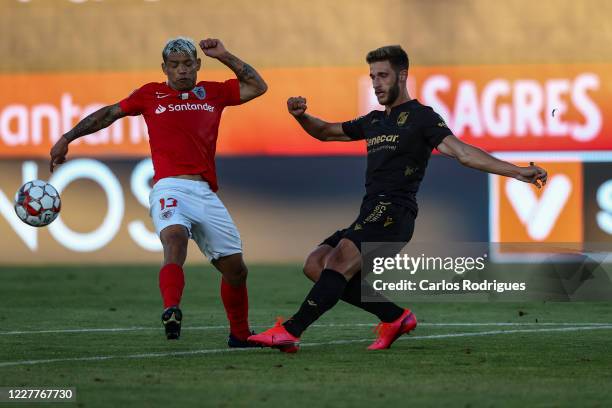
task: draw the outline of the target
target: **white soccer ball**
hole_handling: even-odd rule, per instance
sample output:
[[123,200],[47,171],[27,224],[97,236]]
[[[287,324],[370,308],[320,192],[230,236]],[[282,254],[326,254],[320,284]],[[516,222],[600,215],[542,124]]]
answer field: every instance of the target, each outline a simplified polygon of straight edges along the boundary
[[42,227],[47,225],[54,221],[59,214],[61,207],[61,201],[58,191],[50,184],[41,180],[33,180],[24,184],[17,192],[15,196],[14,205],[15,211],[18,217],[26,224],[36,227]]

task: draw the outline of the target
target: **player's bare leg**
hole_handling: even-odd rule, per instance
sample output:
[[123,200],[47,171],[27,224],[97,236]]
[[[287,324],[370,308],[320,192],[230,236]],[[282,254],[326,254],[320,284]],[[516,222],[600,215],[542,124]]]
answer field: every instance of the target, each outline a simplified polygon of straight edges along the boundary
[[164,265],[171,264],[177,264],[182,267],[186,259],[189,236],[189,234],[186,227],[182,225],[172,225],[163,229],[160,233],[160,239],[162,243],[164,254]]
[[309,279],[314,282],[318,280],[325,265],[327,261],[328,255],[332,252],[333,248],[332,246],[326,244],[322,244],[316,248],[309,254],[304,263],[303,270],[304,275]]
[[184,278],[183,267],[186,257],[189,234],[185,226],[181,225],[172,225],[163,229],[160,233],[160,238],[164,252],[164,262],[159,275],[159,285],[164,305],[164,311],[162,314],[162,322],[164,326],[168,340],[179,339],[182,319],[182,312],[179,307],[184,287]]
[[324,268],[327,269],[331,269],[341,274],[348,281],[360,270],[361,262],[361,253],[353,242],[347,239],[341,239],[337,246],[333,248],[333,249],[328,256]]
[[221,296],[228,320],[230,324],[230,332],[228,343],[229,347],[247,347],[252,346],[247,341],[248,337],[253,334],[250,330],[248,320],[248,293],[246,283],[248,272],[241,253],[237,253],[214,260],[213,265],[222,273],[221,286]]
[[235,286],[245,285],[248,273],[248,269],[245,264],[241,253],[226,256],[212,261],[213,265],[217,268],[224,278],[230,285]]

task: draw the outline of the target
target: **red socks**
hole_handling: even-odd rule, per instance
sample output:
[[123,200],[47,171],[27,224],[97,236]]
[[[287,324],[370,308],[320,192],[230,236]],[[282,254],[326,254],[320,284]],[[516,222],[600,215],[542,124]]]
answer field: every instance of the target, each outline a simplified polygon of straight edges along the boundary
[[159,286],[163,300],[164,308],[172,306],[179,305],[185,283],[183,270],[181,266],[177,264],[167,264],[161,268],[159,275]]
[[222,276],[221,283],[221,296],[230,325],[230,332],[240,340],[245,340],[251,335],[248,322],[248,295],[246,283],[237,287],[231,286]]
[[[248,322],[248,294],[246,284],[236,287],[232,286],[222,278],[221,281],[221,296],[230,325],[230,332],[240,340],[244,340],[251,335]],[[177,264],[167,264],[161,268],[159,276],[159,286],[163,300],[164,308],[177,305],[180,303],[184,286],[184,276],[182,267]]]

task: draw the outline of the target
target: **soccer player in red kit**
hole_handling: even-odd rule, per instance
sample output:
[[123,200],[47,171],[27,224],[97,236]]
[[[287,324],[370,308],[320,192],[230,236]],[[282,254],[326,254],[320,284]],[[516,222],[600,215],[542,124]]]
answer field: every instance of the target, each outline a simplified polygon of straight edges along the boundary
[[143,115],[148,128],[155,183],[149,198],[152,219],[163,246],[164,262],[159,274],[159,284],[164,306],[162,321],[168,339],[179,339],[183,312],[179,308],[184,286],[183,264],[186,258],[188,241],[191,237],[221,273],[221,295],[230,325],[229,347],[248,347],[247,338],[251,333],[248,322],[247,268],[243,260],[240,236],[228,212],[216,194],[218,188],[214,160],[221,113],[226,106],[238,105],[262,95],[267,89],[266,83],[253,68],[226,50],[219,39],[207,39],[200,41],[199,46],[206,56],[217,59],[235,72],[236,78],[221,82],[197,81],[197,73],[202,65],[194,44],[190,39],[180,37],[168,41],[162,52],[162,69],[167,78],[166,82],[146,84],[118,103],[104,107],[88,116],[60,138],[51,150],[50,171],[65,161],[69,143],[76,139],[109,126],[116,120],[128,115]]

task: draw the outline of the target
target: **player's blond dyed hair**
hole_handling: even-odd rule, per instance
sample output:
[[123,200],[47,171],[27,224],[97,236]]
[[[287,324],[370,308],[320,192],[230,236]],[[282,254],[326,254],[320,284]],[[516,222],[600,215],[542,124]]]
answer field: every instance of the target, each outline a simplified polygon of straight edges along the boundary
[[197,53],[195,44],[193,39],[185,37],[179,37],[168,40],[163,49],[162,54],[163,61],[166,62],[168,57],[171,53],[182,53],[193,56],[194,59],[197,59]]

